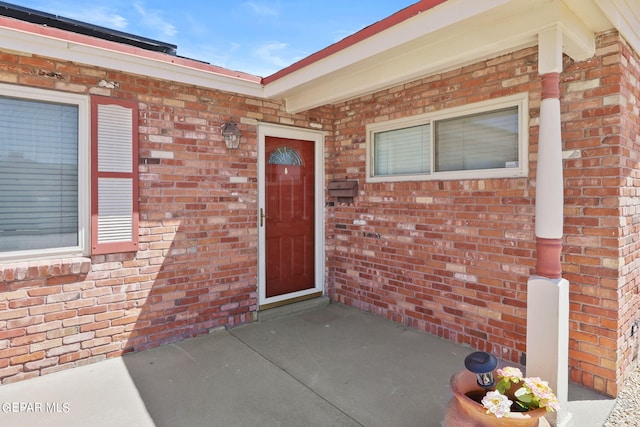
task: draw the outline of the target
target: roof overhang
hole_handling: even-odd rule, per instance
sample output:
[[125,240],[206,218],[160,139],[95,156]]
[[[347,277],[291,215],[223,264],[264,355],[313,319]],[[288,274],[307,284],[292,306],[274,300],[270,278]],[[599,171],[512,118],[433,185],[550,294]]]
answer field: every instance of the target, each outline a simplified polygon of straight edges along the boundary
[[233,71],[194,60],[143,49],[138,47],[23,21],[8,17],[0,16],[0,48],[20,52],[24,52],[71,61],[78,63],[107,68],[188,84],[196,85],[250,96],[263,97],[263,88],[260,77],[245,73]]
[[595,35],[600,32],[615,29],[626,39],[634,50],[640,52],[640,13],[637,0],[422,0],[395,14],[264,79],[247,73],[234,71],[190,59],[116,42],[8,17],[0,16],[0,48],[58,58],[80,63],[250,96],[285,100],[287,111],[296,113],[324,105],[337,103],[421,78],[536,45],[540,34],[552,28],[562,32],[563,52],[579,62],[595,55]]
[[[415,4],[430,6],[400,21],[392,16],[376,24],[381,30],[352,43],[347,39],[332,46],[314,55],[317,60],[298,63],[264,79],[266,97],[285,99],[287,111],[295,113],[324,105],[341,102],[433,74],[442,72],[538,44],[538,35],[552,27],[558,28],[562,31],[564,53],[579,62],[595,55],[595,35],[599,32],[616,28],[635,50],[640,51],[640,19],[638,15],[637,0],[482,0],[423,0]],[[384,26],[386,20],[392,24]]]

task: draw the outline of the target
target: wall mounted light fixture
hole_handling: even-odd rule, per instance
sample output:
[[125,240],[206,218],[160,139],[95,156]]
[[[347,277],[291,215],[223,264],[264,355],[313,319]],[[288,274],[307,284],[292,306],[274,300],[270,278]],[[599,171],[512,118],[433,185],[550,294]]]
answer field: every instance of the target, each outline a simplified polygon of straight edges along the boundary
[[230,120],[222,125],[222,134],[224,138],[225,143],[228,149],[237,149],[239,146],[241,134],[240,130],[237,128],[237,124],[232,120]]

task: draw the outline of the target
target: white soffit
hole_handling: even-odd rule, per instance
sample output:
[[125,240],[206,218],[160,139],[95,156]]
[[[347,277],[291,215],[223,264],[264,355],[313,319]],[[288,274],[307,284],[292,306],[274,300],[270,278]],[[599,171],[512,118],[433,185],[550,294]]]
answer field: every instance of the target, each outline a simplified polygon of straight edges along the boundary
[[629,43],[636,52],[640,52],[640,0],[594,0],[607,18],[620,33],[625,40]]
[[[107,68],[172,81],[226,91],[250,96],[263,97],[263,88],[259,81],[253,81],[217,73],[211,70],[206,70],[207,66],[203,64],[199,70],[200,63],[193,61],[194,67],[187,65],[192,61],[155,52],[151,52],[148,57],[143,54],[124,52],[106,47],[93,45],[30,32],[0,25],[0,48],[20,52],[24,52],[71,61],[78,63]],[[99,44],[110,45],[111,42],[105,43],[100,40]]]
[[[432,74],[445,71],[537,44],[538,33],[552,26],[558,26],[563,32],[565,53],[577,60],[583,60],[595,54],[594,31],[561,0],[504,0],[500,1],[450,0],[341,51],[320,60],[268,84],[265,88],[265,96],[285,98],[288,112],[299,112],[323,105],[335,103],[404,83]],[[579,0],[579,4],[592,3],[592,0]]]

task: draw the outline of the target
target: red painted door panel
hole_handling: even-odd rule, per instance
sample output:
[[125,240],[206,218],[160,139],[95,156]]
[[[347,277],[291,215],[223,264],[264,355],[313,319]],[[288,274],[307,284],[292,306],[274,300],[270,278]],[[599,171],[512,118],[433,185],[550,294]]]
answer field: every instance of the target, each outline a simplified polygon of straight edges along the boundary
[[266,181],[265,227],[266,245],[266,297],[272,297],[308,289],[315,287],[314,260],[314,226],[315,222],[314,189],[315,176],[314,163],[314,142],[272,137],[267,137],[265,141],[266,153],[265,177]]

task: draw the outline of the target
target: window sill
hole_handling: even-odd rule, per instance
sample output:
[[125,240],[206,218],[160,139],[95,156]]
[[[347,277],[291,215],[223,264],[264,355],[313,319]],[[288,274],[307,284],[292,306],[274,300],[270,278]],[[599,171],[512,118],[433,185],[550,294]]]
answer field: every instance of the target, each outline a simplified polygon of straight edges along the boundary
[[512,168],[506,169],[484,170],[459,171],[451,172],[438,172],[433,174],[415,175],[402,175],[372,176],[366,177],[366,182],[371,183],[398,182],[429,181],[452,181],[473,180],[496,179],[510,179],[527,177],[529,172],[527,167],[523,168]]
[[75,275],[83,275],[88,274],[91,268],[91,258],[85,257],[73,257],[66,258],[30,261],[16,261],[9,263],[0,264],[0,281],[5,283],[21,281],[49,279],[47,278]]

